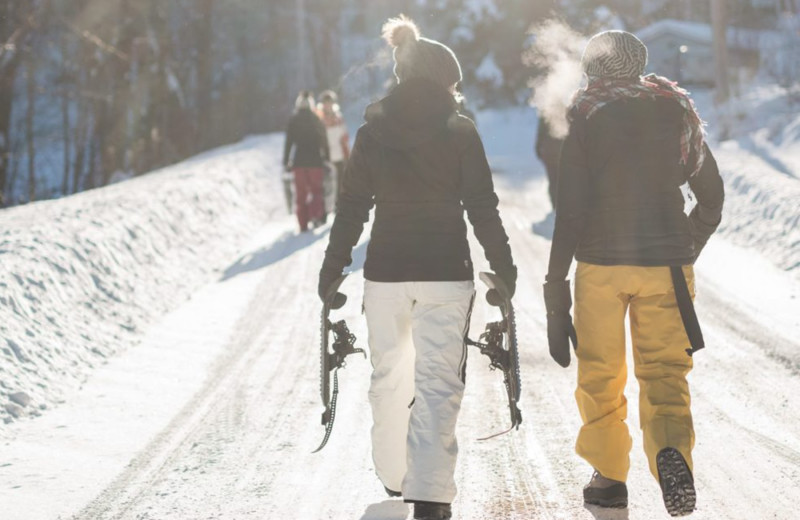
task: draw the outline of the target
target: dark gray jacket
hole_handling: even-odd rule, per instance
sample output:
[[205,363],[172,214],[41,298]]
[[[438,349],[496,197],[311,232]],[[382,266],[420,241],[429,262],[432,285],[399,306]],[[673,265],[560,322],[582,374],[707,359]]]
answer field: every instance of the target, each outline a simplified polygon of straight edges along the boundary
[[[715,159],[705,144],[705,163],[696,175],[689,177],[689,168],[679,163],[683,108],[676,100],[660,99],[621,99],[604,106],[587,120],[575,113],[562,149],[559,170],[556,221],[547,280],[556,281],[566,279],[573,255],[579,261],[601,265],[675,266],[692,264],[708,239],[720,222],[724,196],[723,185]],[[680,187],[687,182],[698,203],[689,216],[684,213],[685,202]]]
[[286,166],[290,165],[295,168],[322,168],[325,162],[329,160],[329,146],[326,131],[324,124],[311,109],[305,108],[297,111],[289,121],[285,135],[285,141],[283,163]]
[[453,96],[437,84],[421,79],[412,79],[401,83],[384,99],[368,107],[365,115],[366,123],[359,129],[346,171],[323,267],[337,273],[351,262],[351,254],[374,205],[375,218],[364,268],[365,279],[383,282],[418,281],[461,281],[474,279],[464,216],[465,212],[493,270],[499,274],[515,270],[507,237],[497,210],[498,202],[481,140],[472,121],[457,114]]

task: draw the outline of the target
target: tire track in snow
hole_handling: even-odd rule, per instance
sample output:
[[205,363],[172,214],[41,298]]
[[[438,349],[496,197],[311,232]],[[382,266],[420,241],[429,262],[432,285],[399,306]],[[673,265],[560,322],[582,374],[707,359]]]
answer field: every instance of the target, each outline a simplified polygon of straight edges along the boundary
[[[287,313],[281,313],[276,321],[273,301],[288,301],[294,289],[291,284],[283,283],[277,284],[268,276],[251,302],[247,314],[242,317],[236,327],[237,332],[228,343],[233,348],[220,361],[208,378],[208,383],[182,410],[165,430],[158,435],[113,483],[75,518],[124,518],[127,512],[153,488],[166,471],[176,464],[180,456],[193,448],[189,443],[203,433],[212,417],[230,412],[242,400],[229,398],[230,393],[236,390],[241,378],[259,357],[263,356],[269,345],[266,336],[279,327],[268,327],[273,321],[277,325],[292,323]],[[283,348],[279,362],[272,366],[274,372],[278,372],[292,352]],[[291,243],[285,243],[283,248],[290,249]],[[272,301],[263,297],[271,293]],[[269,291],[277,286],[277,292]]]
[[[237,357],[220,366],[216,387],[207,387],[204,404],[194,411],[189,404],[150,455],[142,455],[121,478],[87,509],[85,518],[135,518],[141,520],[171,517],[238,518],[359,518],[363,520],[403,520],[411,509],[396,500],[386,500],[372,469],[369,450],[368,363],[353,359],[340,378],[341,390],[336,428],[328,446],[320,454],[310,455],[323,433],[319,426],[316,276],[325,244],[325,239],[299,251],[280,253],[281,260],[263,268],[263,301],[255,301],[241,322],[253,331],[230,340]],[[499,186],[502,212],[521,271],[516,300],[523,375],[522,409],[524,421],[519,430],[485,443],[474,440],[480,435],[501,429],[508,420],[500,373],[488,371],[485,357],[471,349],[468,365],[467,388],[457,431],[461,450],[457,471],[458,495],[454,504],[454,517],[474,520],[507,519],[667,519],[657,485],[648,472],[637,428],[637,385],[632,374],[625,392],[629,399],[629,423],[633,440],[629,510],[586,509],[580,493],[592,470],[573,453],[573,442],[581,423],[573,399],[576,368],[558,369],[548,356],[541,288],[550,241],[530,233],[530,224],[543,218],[547,207],[544,186]],[[757,340],[765,337],[764,327],[744,321],[714,300],[714,290],[702,294],[699,307],[710,347],[699,355],[691,378],[699,443],[695,452],[699,500],[694,520],[752,518],[754,514],[779,518],[790,510],[792,479],[800,474],[794,442],[768,433],[772,424],[791,429],[798,425],[797,407],[767,404],[769,397],[800,393],[798,378],[769,357]],[[356,308],[361,296],[361,282],[356,274],[348,281],[345,317],[363,347],[366,343],[366,328]],[[470,336],[478,336],[490,315],[480,288]],[[473,258],[478,260],[483,254],[473,239]],[[281,289],[269,286],[281,279]],[[485,262],[476,261],[477,269],[485,268]],[[181,470],[192,467],[187,478]]]

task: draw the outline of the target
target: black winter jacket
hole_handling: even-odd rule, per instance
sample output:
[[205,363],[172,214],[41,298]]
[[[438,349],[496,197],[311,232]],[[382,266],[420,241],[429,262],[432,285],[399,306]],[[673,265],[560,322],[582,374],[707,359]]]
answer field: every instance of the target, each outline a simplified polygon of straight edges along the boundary
[[359,129],[345,175],[323,269],[338,272],[351,263],[351,252],[368,220],[371,208],[375,205],[375,218],[364,268],[365,279],[382,282],[423,281],[461,281],[474,279],[464,218],[465,211],[492,269],[499,274],[515,270],[507,237],[497,209],[498,202],[482,143],[473,123],[457,113],[454,98],[442,87],[422,79],[412,79],[399,84],[386,98],[368,107],[365,115],[366,123]]
[[[288,124],[285,136],[285,142],[283,164],[297,168],[321,168],[330,157],[326,130],[324,124],[315,113],[308,109],[300,109],[293,115]],[[295,147],[294,156],[290,162],[291,149]]]
[[[556,221],[547,280],[558,281],[566,278],[573,255],[579,261],[601,265],[672,266],[692,264],[708,239],[720,222],[724,193],[716,162],[707,146],[704,164],[696,175],[689,177],[689,167],[679,164],[683,109],[677,101],[665,98],[654,99],[619,99],[601,108],[588,120],[575,113],[562,150],[559,169]],[[685,202],[680,186],[687,182],[698,202],[689,216],[684,213]]]

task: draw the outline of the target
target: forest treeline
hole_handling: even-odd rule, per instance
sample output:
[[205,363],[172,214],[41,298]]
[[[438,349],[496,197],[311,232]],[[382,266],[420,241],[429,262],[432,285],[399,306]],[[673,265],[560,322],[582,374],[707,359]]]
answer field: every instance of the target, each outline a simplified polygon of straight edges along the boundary
[[553,2],[475,2],[481,5],[465,8],[463,1],[425,2],[407,0],[0,0],[0,205],[5,206],[78,192],[155,169],[209,148],[241,139],[244,135],[283,129],[298,88],[336,88],[345,102],[384,90],[389,61],[378,37],[380,25],[385,18],[403,11],[417,17],[432,36],[466,26],[456,46],[466,55],[462,60],[474,69],[487,52],[469,49],[476,41],[492,36],[493,60],[515,77],[512,88],[492,77],[491,88],[506,89],[505,98],[513,98],[513,89],[526,86],[518,57],[528,22],[547,13]]
[[[283,129],[298,89],[337,89],[344,104],[359,106],[386,89],[390,81],[390,57],[378,36],[382,21],[401,12],[414,16],[426,34],[446,42],[460,55],[467,90],[479,105],[525,103],[531,72],[520,61],[530,26],[548,17],[562,18],[580,29],[590,30],[599,4],[593,0],[23,0],[0,0],[0,207],[71,194],[153,170],[218,145],[236,141],[246,135]],[[605,2],[616,15],[634,22],[642,12],[641,1],[613,0]],[[668,1],[659,16],[674,16],[671,10],[706,2]]]
[[[0,53],[0,189],[4,205],[75,192],[109,183],[115,175],[140,174],[270,125],[255,119],[269,114],[268,110],[253,110],[256,67],[249,63],[256,38],[248,36],[247,27],[252,21],[243,10],[228,12],[219,21],[215,18],[221,2],[213,0],[4,0],[0,5],[0,42],[5,42]],[[276,45],[268,31],[259,32],[259,45]],[[280,32],[280,23],[276,18],[273,30]]]

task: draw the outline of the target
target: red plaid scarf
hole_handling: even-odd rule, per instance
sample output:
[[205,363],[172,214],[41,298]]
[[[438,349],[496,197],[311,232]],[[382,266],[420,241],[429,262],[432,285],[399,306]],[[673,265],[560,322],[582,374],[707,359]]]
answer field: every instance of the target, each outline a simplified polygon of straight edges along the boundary
[[703,128],[705,124],[700,118],[693,102],[689,96],[688,92],[666,78],[651,74],[641,78],[637,81],[606,78],[592,78],[587,86],[577,91],[571,104],[570,113],[574,110],[581,115],[588,119],[599,109],[609,103],[624,98],[652,98],[663,97],[676,100],[684,109],[683,129],[681,135],[681,164],[688,164],[691,150],[695,151],[695,160],[691,170],[691,176],[695,175],[701,169],[705,156],[703,145],[705,132]]

